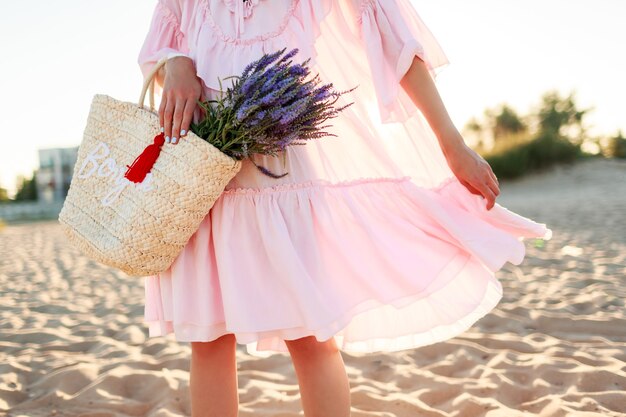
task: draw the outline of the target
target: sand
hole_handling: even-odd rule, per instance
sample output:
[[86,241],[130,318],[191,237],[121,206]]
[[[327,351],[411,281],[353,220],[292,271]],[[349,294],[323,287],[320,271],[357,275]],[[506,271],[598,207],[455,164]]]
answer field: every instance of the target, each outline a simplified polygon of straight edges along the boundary
[[[626,161],[592,159],[570,166],[563,166],[516,181],[502,181],[499,204],[550,226],[555,234],[549,242],[526,240],[527,256],[522,266],[506,265],[498,274],[505,290],[499,306],[459,337],[413,350],[384,354],[355,355],[342,352],[350,379],[353,417],[430,416],[626,416],[626,315],[624,309],[626,274]],[[147,330],[143,323],[143,281],[92,262],[67,244],[55,220],[5,226],[0,232],[0,283],[0,416],[189,416],[189,343],[177,343],[172,337],[147,338]],[[297,380],[288,354],[278,354],[264,360],[247,355],[241,344],[238,349],[240,416],[302,416]]]

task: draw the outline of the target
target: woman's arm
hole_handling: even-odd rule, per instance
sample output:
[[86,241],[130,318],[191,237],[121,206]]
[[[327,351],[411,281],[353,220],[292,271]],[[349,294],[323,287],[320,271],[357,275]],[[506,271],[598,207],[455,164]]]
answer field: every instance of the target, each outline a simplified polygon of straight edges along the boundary
[[448,152],[465,145],[464,140],[452,122],[441,98],[434,82],[424,62],[415,55],[412,64],[400,83],[411,99],[424,115],[436,136],[444,153]]
[[488,163],[479,155],[466,145],[463,138],[452,122],[439,94],[435,84],[425,64],[419,57],[415,56],[409,69],[402,79],[400,83],[413,102],[420,110],[430,125],[438,140],[443,153],[451,169],[460,182],[474,194],[481,194],[487,201],[487,209],[491,209],[495,203],[495,198],[500,193],[497,179]]

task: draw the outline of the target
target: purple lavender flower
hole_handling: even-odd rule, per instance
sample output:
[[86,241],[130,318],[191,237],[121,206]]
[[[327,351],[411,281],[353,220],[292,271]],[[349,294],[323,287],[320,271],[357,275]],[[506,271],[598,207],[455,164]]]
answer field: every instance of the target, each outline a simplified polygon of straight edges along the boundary
[[246,66],[241,76],[241,78],[247,78],[247,77],[250,72],[257,64],[257,62],[255,61],[253,61]]
[[254,73],[248,78],[244,80],[239,88],[241,91],[241,95],[245,96],[249,95],[251,91],[257,88],[259,83],[262,78],[262,74],[260,73]]
[[289,71],[290,75],[295,75],[300,77],[305,76],[309,74],[309,70],[306,68],[300,65],[294,65],[289,68]]
[[[311,57],[299,64],[290,61],[299,51],[296,47],[280,58],[286,48],[270,54],[265,54],[259,59],[248,64],[240,76],[233,76],[236,80],[225,92],[224,97],[217,101],[217,107],[209,106],[208,102],[200,103],[207,111],[207,118],[199,124],[192,124],[192,131],[219,148],[223,152],[237,159],[247,158],[256,153],[270,155],[274,155],[292,145],[304,145],[307,140],[336,135],[321,130],[331,125],[320,126],[328,119],[336,116],[353,102],[337,109],[332,105],[344,92],[338,93],[332,90],[333,83],[318,86],[321,82],[319,74],[308,80],[304,79],[311,72],[307,66]],[[266,175],[278,178],[287,174],[276,175],[257,165],[258,169]]]
[[271,54],[265,54],[258,62],[255,68],[256,71],[260,71],[266,67],[268,65],[276,60],[286,49],[287,48],[283,48],[283,49],[275,52]]
[[[277,63],[278,64],[280,64],[293,57],[299,50],[298,48],[293,48],[293,49],[280,59]],[[284,49],[283,50],[284,52]]]
[[322,101],[331,96],[332,92],[331,89],[333,85],[332,82],[314,90],[313,91],[314,96],[316,101]]

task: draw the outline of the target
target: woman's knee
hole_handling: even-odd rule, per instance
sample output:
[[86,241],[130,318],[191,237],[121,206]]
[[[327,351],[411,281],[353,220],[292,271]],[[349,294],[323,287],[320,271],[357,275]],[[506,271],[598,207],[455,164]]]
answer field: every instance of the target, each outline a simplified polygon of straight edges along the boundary
[[318,341],[315,336],[307,336],[302,338],[290,340],[285,340],[286,345],[291,353],[334,353],[338,351],[335,339],[331,337],[330,339],[323,341]]
[[204,356],[205,355],[213,355],[217,352],[223,352],[231,350],[235,350],[236,346],[236,339],[234,334],[230,333],[221,336],[214,340],[205,342],[191,342],[192,354]]

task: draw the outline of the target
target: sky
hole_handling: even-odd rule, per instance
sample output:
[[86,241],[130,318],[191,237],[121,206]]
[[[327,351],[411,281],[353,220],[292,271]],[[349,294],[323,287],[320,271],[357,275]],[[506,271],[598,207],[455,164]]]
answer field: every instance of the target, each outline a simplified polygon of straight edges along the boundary
[[[592,135],[613,135],[620,129],[626,133],[626,114],[622,100],[626,97],[626,55],[624,49],[626,34],[622,27],[626,9],[626,0],[471,0],[411,0],[419,14],[438,40],[451,62],[437,77],[437,87],[456,127],[460,130],[472,116],[480,117],[485,109],[507,103],[522,114],[530,112],[547,90],[556,89],[564,95],[574,92],[580,108],[593,108],[585,122]],[[14,193],[16,175],[30,177],[39,164],[37,150],[43,148],[79,146],[91,102],[94,94],[105,94],[120,100],[137,102],[142,87],[142,77],[137,62],[137,56],[147,32],[156,0],[35,0],[24,2],[0,0],[0,36],[3,58],[0,68],[0,128],[2,134],[0,153],[0,186]]]

